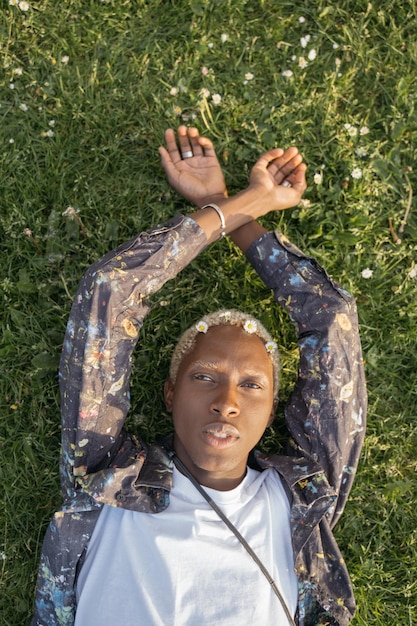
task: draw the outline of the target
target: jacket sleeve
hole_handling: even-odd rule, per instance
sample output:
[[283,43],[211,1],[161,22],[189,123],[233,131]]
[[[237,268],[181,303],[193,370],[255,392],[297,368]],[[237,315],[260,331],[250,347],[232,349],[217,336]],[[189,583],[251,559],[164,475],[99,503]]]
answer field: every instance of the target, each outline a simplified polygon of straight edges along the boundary
[[164,283],[173,277],[202,251],[206,245],[206,235],[193,220],[180,216],[160,226],[141,234],[103,257],[88,270],[81,282],[72,308],[66,332],[60,366],[62,430],[61,480],[65,500],[74,495],[76,478],[85,476],[112,456],[114,448],[119,444],[121,430],[129,407],[129,381],[131,369],[131,356],[138,339],[139,330],[148,311],[147,297],[159,290]]
[[337,495],[335,506],[330,515],[330,525],[334,526],[342,512],[356,471],[365,432],[365,422],[367,399],[356,308],[353,297],[331,279],[315,260],[307,257],[277,231],[266,234],[252,244],[247,253],[247,257],[267,286],[273,290],[276,301],[287,311],[296,328],[299,350],[299,363],[298,380],[286,406],[285,414],[287,426],[290,434],[289,454],[306,457],[321,465]]

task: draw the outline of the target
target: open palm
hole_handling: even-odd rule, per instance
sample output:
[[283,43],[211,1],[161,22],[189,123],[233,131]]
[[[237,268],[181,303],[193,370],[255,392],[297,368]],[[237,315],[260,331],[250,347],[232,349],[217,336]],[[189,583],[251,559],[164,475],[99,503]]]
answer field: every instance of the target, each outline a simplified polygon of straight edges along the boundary
[[201,206],[211,199],[227,196],[226,186],[223,174],[212,143],[208,138],[200,137],[197,129],[181,126],[178,130],[178,143],[173,129],[168,129],[165,133],[166,148],[161,146],[159,150],[161,157],[161,162],[171,186],[183,196],[197,206]]

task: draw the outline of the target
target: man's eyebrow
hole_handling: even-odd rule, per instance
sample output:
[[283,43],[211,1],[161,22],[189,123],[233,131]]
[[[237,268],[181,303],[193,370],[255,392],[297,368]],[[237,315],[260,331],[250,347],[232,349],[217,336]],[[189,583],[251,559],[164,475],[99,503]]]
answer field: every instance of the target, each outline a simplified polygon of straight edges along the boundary
[[200,359],[192,363],[192,367],[202,367],[206,369],[217,370],[218,370],[220,365],[219,362],[215,361],[207,361]]
[[[197,367],[201,367],[205,369],[216,371],[221,368],[221,362],[217,361],[207,361],[200,359],[191,364],[191,368]],[[266,374],[254,368],[245,368],[241,370],[243,376],[251,377],[259,379],[267,378]]]

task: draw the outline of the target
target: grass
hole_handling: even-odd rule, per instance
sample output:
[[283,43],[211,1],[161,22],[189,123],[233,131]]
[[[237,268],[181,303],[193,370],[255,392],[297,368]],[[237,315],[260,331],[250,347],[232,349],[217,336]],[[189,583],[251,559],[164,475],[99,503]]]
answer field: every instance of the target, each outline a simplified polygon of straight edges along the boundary
[[[79,0],[30,2],[28,10],[0,2],[0,95],[1,247],[0,428],[2,500],[0,511],[0,625],[26,625],[31,613],[39,552],[45,527],[60,499],[57,472],[60,430],[57,366],[66,320],[79,278],[93,260],[140,230],[187,208],[165,182],[156,149],[166,127],[190,122],[216,141],[231,193],[244,186],[249,168],[260,152],[275,145],[299,145],[308,164],[308,206],[265,218],[267,227],[279,226],[300,246],[308,250],[357,298],[370,398],[368,435],[352,496],[336,532],[351,573],[358,603],[355,626],[417,625],[417,385],[417,297],[416,293],[417,225],[414,197],[417,126],[415,67],[417,62],[416,2],[360,1],[323,2],[232,0],[113,1]],[[287,318],[273,314],[269,294],[228,240],[212,247],[162,291],[163,307],[156,303],[143,330],[143,352],[136,357],[135,371],[144,370],[143,380],[163,384],[170,349],[181,328],[201,313],[225,304],[258,312],[283,344],[283,400],[295,378],[296,360],[294,337]],[[170,428],[158,391],[135,376],[131,427],[139,426],[148,437]],[[397,235],[408,206],[411,210],[398,244],[389,229],[389,218]],[[281,433],[272,433],[264,441],[266,448],[278,445]],[[69,205],[76,209],[79,222],[63,214]],[[351,177],[356,167],[361,169],[360,179]],[[213,103],[213,93],[222,96],[220,104]],[[366,268],[373,272],[368,279],[361,275]]]

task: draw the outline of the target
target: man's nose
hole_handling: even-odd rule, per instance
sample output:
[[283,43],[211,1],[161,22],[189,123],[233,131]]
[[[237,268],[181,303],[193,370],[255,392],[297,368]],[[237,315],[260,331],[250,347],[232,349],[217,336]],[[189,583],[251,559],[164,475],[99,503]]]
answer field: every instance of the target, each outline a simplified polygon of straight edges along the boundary
[[225,417],[231,416],[236,417],[240,412],[237,390],[230,384],[224,384],[219,387],[215,396],[215,397],[210,406],[211,412]]

